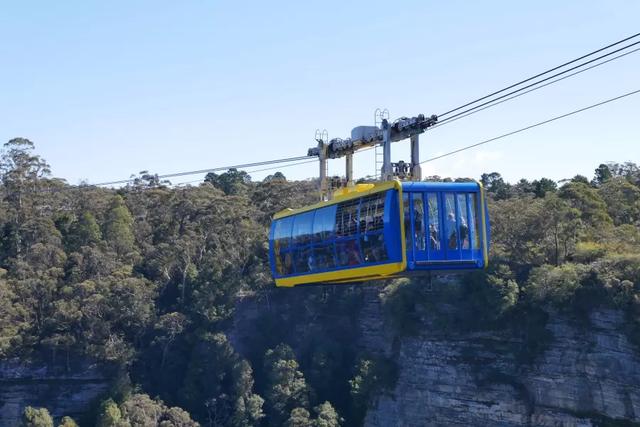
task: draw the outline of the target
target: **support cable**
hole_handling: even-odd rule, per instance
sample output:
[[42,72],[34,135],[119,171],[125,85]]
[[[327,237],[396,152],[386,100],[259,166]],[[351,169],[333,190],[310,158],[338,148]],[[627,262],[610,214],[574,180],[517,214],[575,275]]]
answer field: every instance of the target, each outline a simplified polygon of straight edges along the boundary
[[489,139],[467,146],[457,149],[447,153],[430,158],[421,162],[420,164],[430,162],[455,154],[501,139],[553,122],[606,104],[619,100],[626,97],[640,93],[640,89],[639,89],[597,103],[592,105],[569,112],[534,124]]
[[457,107],[439,115],[441,117],[462,109],[481,101],[530,81],[574,63],[598,53],[640,36],[640,32],[628,37],[579,57],[538,74],[487,95]]

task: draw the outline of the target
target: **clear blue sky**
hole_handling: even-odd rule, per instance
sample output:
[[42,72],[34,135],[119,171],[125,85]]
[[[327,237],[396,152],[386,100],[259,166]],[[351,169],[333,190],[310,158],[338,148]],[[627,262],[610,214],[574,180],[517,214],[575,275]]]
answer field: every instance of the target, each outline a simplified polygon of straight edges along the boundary
[[[296,2],[155,1],[40,1],[4,2],[0,11],[0,142],[19,136],[30,138],[52,166],[54,174],[76,184],[83,179],[93,182],[124,178],[144,169],[160,174],[306,154],[317,128],[327,128],[331,137],[348,136],[353,126],[372,123],[375,107],[388,107],[392,117],[437,113],[614,41],[640,31],[640,1],[516,1]],[[580,173],[590,177],[599,161],[640,161],[639,95],[484,147],[426,165],[426,174],[478,177],[484,171],[499,171],[509,180],[547,176],[558,180]],[[423,159],[610,97],[640,88],[640,52],[422,136]],[[373,159],[369,152],[356,157],[356,175],[373,174]],[[304,178],[316,174],[315,164],[281,170],[290,178]],[[408,159],[408,143],[394,144],[393,159]],[[342,160],[330,162],[330,173],[342,173]]]

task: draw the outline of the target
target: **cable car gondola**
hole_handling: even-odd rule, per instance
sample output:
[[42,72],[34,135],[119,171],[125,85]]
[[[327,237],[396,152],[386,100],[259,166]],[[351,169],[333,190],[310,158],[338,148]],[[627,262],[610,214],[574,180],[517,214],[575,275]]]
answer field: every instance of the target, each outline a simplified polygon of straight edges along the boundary
[[403,182],[394,180],[378,184],[361,184],[345,189],[332,200],[295,210],[287,209],[275,215],[270,229],[270,264],[276,286],[287,287],[308,284],[333,283],[346,283],[428,273],[432,271],[454,271],[486,268],[487,264],[490,231],[487,207],[482,185],[477,182]]

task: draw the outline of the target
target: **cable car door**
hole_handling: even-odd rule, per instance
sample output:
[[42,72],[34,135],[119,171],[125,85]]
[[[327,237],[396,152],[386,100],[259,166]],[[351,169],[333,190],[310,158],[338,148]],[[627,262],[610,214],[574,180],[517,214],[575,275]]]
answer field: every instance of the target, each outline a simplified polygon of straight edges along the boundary
[[443,241],[443,225],[441,208],[442,204],[442,193],[425,193],[424,199],[426,210],[425,208],[426,222],[427,226],[425,232],[426,259],[432,261],[445,260],[445,251]]
[[426,226],[423,193],[417,192],[410,193],[411,219],[411,245],[414,262],[427,261],[426,236],[425,230]]
[[444,241],[446,260],[453,260],[468,261],[473,259],[471,248],[472,233],[475,234],[475,230],[472,230],[472,224],[469,217],[470,204],[466,193],[448,193],[442,193],[443,203],[443,211],[442,216],[444,223]]
[[441,242],[442,231],[441,226],[439,193],[432,193],[410,192],[407,200],[409,208],[407,211],[408,217],[406,218],[408,259],[419,264],[435,260],[445,260],[445,254]]

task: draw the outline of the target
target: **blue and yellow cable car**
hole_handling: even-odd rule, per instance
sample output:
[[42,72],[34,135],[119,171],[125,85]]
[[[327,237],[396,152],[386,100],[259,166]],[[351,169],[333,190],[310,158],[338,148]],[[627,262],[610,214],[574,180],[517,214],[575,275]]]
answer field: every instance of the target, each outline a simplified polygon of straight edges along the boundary
[[481,269],[487,266],[490,231],[488,213],[483,188],[479,182],[463,182],[451,183],[390,181],[380,184],[361,184],[343,191],[332,200],[296,210],[287,209],[275,215],[270,229],[270,260],[272,272],[277,286],[286,287],[307,284],[332,283],[345,283],[413,275],[435,270],[442,271]]

